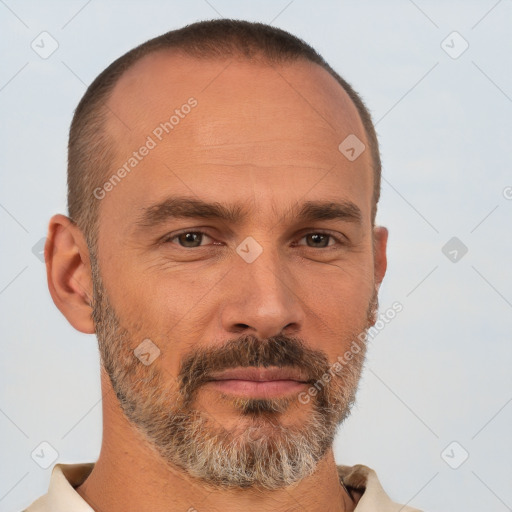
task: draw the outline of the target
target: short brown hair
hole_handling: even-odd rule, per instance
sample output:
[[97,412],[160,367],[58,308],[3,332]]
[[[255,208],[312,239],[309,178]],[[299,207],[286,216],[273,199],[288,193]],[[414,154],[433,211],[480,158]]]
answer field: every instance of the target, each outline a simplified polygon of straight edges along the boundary
[[91,250],[96,247],[97,223],[99,203],[92,192],[105,178],[113,161],[113,141],[108,137],[105,127],[105,115],[108,110],[106,103],[114,87],[124,72],[145,56],[155,51],[173,49],[197,58],[229,58],[237,56],[251,60],[258,57],[271,64],[275,64],[305,60],[318,64],[332,75],[347,93],[357,108],[365,129],[371,152],[374,178],[372,217],[374,222],[380,191],[381,164],[377,138],[370,114],[360,97],[346,81],[338,75],[316,51],[301,39],[285,31],[265,24],[231,19],[219,19],[199,22],[166,33],[150,40],[129,51],[109,65],[90,85],[78,105],[71,124],[68,148],[68,214],[85,235]]

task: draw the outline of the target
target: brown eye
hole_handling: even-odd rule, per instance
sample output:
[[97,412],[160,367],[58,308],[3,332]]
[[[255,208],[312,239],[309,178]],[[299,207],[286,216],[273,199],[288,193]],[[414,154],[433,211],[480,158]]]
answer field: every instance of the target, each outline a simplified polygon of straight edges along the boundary
[[319,233],[314,233],[312,234],[306,235],[306,240],[312,244],[308,246],[315,247],[321,247],[319,248],[327,247],[329,244],[330,235],[323,234]]
[[[327,233],[318,232],[314,232],[306,235],[301,238],[301,240],[306,240],[306,244],[298,244],[301,245],[305,245],[312,248],[325,248],[336,244],[336,242],[339,242],[334,236]],[[333,243],[329,243],[332,239]]]
[[179,244],[183,247],[187,248],[200,247],[204,236],[204,234],[200,232],[187,232],[176,236],[173,238],[178,240]]

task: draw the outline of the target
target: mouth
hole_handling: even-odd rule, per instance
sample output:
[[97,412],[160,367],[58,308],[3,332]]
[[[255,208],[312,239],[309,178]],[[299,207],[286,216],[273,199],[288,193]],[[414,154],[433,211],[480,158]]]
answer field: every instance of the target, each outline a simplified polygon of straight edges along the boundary
[[300,392],[306,386],[310,384],[310,380],[302,373],[299,370],[291,368],[271,368],[250,367],[246,368],[236,368],[213,374],[207,384],[210,387],[224,393],[251,398],[270,398]]

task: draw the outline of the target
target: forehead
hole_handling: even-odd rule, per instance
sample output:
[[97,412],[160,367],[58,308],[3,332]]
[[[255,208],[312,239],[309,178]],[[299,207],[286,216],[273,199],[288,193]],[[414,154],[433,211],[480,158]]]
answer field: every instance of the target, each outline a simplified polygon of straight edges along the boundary
[[[119,204],[129,204],[132,209],[142,209],[172,193],[187,193],[203,199],[226,202],[235,195],[238,201],[250,196],[271,199],[272,206],[293,202],[307,194],[313,199],[323,196],[352,196],[363,212],[371,207],[372,185],[371,157],[363,126],[356,108],[344,90],[329,73],[316,64],[306,61],[284,64],[257,63],[241,59],[197,59],[177,53],[159,52],[143,58],[124,74],[116,85],[108,101],[107,132],[114,142],[115,158],[110,171],[114,172],[124,165],[130,171],[101,204],[103,210],[119,211]],[[347,137],[355,135],[367,148],[357,160],[349,161],[337,148]],[[154,146],[143,158],[133,156],[143,145]],[[138,159],[132,169],[128,163],[131,157]]]
[[336,132],[341,136],[347,128],[364,139],[364,130],[356,108],[346,92],[328,72],[315,63],[303,60],[292,63],[276,64],[249,61],[243,58],[221,59],[193,58],[180,53],[159,51],[144,57],[123,74],[116,85],[108,101],[108,105],[116,115],[111,117],[109,126],[115,136],[118,132],[124,140],[126,136],[136,135],[138,129],[149,130],[153,122],[172,112],[186,99],[194,97],[200,102],[199,117],[209,122],[202,131],[200,126],[194,127],[198,135],[208,135],[221,143],[227,139],[220,130],[215,131],[215,117],[221,121],[226,117],[223,113],[229,113],[231,127],[241,126],[245,129],[239,135],[249,132],[248,119],[256,122],[252,131],[263,126],[270,133],[274,126],[278,131],[287,120],[278,117],[291,114],[290,123],[303,122],[297,128],[316,130]]

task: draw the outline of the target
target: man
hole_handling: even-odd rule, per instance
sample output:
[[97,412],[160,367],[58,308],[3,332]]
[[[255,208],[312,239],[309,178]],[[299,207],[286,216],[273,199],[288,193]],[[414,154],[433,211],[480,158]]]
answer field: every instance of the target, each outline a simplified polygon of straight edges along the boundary
[[48,493],[29,507],[29,511],[274,511],[412,511],[393,502],[384,492],[374,472],[365,466],[337,466],[331,449],[336,429],[350,413],[364,360],[366,331],[376,321],[377,293],[385,273],[387,230],[374,224],[380,188],[380,161],[376,136],[369,113],[356,93],[312,48],[290,34],[266,25],[230,20],[196,23],[149,41],[115,61],[91,84],[75,112],[69,139],[68,196],[69,218],[58,214],[51,219],[45,252],[49,287],[54,303],[77,330],[97,335],[101,355],[104,429],[101,453],[96,464],[55,466]]

